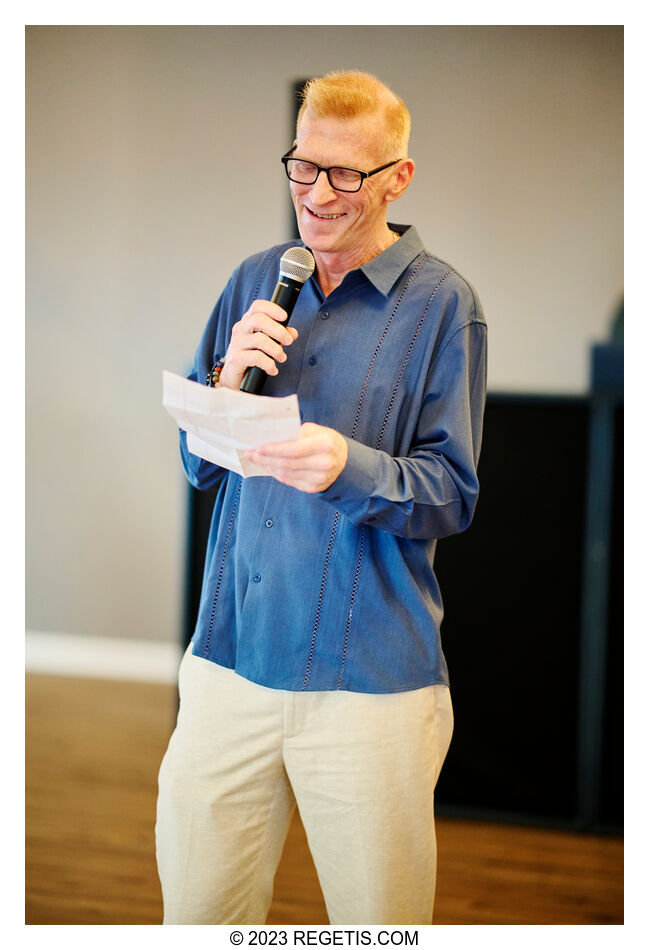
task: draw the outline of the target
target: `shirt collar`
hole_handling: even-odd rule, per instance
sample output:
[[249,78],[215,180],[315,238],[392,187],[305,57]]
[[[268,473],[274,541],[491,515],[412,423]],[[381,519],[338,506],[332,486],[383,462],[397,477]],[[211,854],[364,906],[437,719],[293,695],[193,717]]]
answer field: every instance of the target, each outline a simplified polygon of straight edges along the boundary
[[424,249],[423,243],[414,226],[394,224],[389,223],[389,227],[402,235],[400,239],[359,269],[383,296],[387,297],[394,284],[406,268]]

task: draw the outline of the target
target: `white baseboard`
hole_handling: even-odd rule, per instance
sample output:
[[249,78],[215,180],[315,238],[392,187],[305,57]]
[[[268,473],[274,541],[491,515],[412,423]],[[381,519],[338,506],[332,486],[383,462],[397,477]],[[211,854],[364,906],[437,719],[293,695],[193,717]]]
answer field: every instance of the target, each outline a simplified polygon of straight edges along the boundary
[[168,642],[87,636],[38,631],[27,631],[26,636],[26,672],[108,679],[132,680],[175,684],[182,653],[180,645]]

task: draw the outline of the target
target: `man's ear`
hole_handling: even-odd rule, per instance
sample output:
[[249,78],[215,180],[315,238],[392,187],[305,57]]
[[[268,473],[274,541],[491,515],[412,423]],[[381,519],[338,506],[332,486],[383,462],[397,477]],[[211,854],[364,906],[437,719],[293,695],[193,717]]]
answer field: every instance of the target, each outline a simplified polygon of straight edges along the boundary
[[415,164],[413,160],[409,158],[402,161],[392,177],[392,181],[386,192],[385,197],[386,201],[393,201],[399,198],[406,190],[413,178],[415,168]]

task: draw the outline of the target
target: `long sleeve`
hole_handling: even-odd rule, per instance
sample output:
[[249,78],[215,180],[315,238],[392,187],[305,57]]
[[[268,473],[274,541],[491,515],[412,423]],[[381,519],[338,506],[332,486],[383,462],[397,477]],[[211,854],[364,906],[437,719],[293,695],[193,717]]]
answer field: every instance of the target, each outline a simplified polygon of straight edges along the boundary
[[465,530],[471,522],[478,494],[477,464],[479,456],[486,389],[486,324],[473,320],[453,332],[429,370],[426,389],[411,449],[407,456],[394,458],[384,451],[347,438],[349,453],[345,468],[337,480],[320,496],[339,509],[356,525],[366,523],[402,537],[413,538],[442,538]]
[[[242,303],[236,291],[238,269],[233,274],[216,304],[212,312],[195,353],[193,365],[187,379],[205,384],[207,376],[217,359],[224,355],[227,349],[232,323],[239,319],[245,311],[237,312]],[[181,429],[179,433],[181,458],[184,471],[191,485],[199,490],[207,490],[216,486],[227,476],[227,470],[193,454],[187,449],[187,433]]]

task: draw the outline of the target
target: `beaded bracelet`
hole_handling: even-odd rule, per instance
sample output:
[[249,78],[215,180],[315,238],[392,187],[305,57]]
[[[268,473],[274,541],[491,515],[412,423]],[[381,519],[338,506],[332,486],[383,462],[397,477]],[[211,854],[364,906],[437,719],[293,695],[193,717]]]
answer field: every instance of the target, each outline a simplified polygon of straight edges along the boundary
[[206,376],[206,385],[213,387],[219,382],[221,373],[225,363],[225,357],[220,357]]

